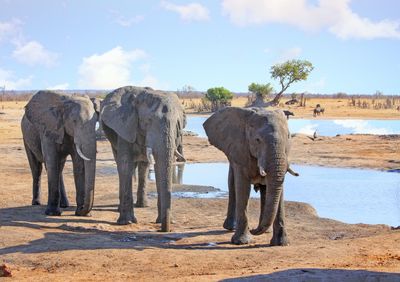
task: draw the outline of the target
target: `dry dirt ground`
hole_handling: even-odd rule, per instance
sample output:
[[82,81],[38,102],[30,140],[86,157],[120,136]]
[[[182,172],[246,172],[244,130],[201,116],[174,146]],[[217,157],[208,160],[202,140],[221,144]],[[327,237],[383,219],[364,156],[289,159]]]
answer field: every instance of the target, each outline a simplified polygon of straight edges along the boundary
[[[98,146],[98,172],[96,178],[95,205],[91,217],[74,217],[74,207],[65,209],[61,217],[48,217],[44,215],[45,206],[30,206],[31,196],[31,176],[23,147],[19,125],[25,102],[2,104],[0,120],[0,276],[3,263],[12,274],[12,279],[19,281],[93,281],[148,280],[209,281],[224,280],[325,281],[400,281],[400,230],[394,230],[385,225],[346,224],[333,220],[319,217],[310,205],[297,202],[286,202],[287,212],[287,224],[291,245],[287,247],[272,247],[268,245],[271,234],[253,237],[253,242],[246,246],[236,246],[229,243],[232,233],[224,231],[222,224],[226,211],[227,199],[173,199],[173,214],[175,222],[171,233],[158,233],[159,226],[154,223],[156,216],[156,199],[154,193],[154,183],[150,183],[150,207],[134,209],[139,224],[127,226],[116,226],[118,198],[118,176],[109,169],[116,167],[107,141],[99,141]],[[302,164],[373,168],[380,169],[399,168],[399,156],[400,136],[387,137],[364,135],[356,135],[317,139],[313,141],[306,136],[299,135],[293,138],[292,162]],[[227,161],[222,153],[208,144],[206,140],[194,137],[184,137],[185,151],[188,162]],[[75,196],[71,166],[69,161],[64,171],[67,191],[72,206]],[[256,226],[260,203],[251,199],[249,207],[250,226]],[[197,190],[205,187],[177,185],[174,190]],[[47,195],[46,174],[44,176],[42,201],[46,203]]]

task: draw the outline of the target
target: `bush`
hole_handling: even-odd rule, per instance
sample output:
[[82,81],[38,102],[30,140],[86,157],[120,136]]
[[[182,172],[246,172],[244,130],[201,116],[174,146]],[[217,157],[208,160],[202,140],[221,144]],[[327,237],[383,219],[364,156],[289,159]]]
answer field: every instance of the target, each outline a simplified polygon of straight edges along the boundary
[[216,111],[221,108],[231,105],[231,101],[233,97],[233,94],[227,89],[223,87],[213,87],[215,88],[210,88],[208,89],[206,95],[205,93],[205,97],[211,104],[211,111]]

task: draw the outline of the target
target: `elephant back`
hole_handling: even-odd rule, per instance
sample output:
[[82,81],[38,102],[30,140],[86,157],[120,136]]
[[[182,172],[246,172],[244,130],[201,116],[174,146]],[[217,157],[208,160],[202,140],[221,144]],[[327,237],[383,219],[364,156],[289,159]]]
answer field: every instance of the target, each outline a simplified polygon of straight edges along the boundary
[[62,101],[68,98],[66,96],[52,91],[39,91],[33,95],[33,96],[25,107],[25,116],[34,126],[38,128],[41,134],[45,134],[53,138],[58,143],[62,142],[63,135],[62,112]]
[[100,115],[101,120],[104,124],[112,129],[120,136],[127,141],[133,143],[136,139],[139,130],[145,130],[150,123],[156,118],[160,119],[170,114],[175,115],[184,123],[184,114],[178,98],[176,94],[159,91],[154,90],[148,87],[125,86],[117,89],[108,94],[102,103],[102,107]]

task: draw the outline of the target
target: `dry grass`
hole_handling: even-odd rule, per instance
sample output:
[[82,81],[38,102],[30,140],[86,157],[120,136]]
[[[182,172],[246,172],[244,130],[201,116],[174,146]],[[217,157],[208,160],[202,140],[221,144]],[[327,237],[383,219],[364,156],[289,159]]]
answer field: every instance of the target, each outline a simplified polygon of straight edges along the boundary
[[[363,108],[350,106],[351,99],[349,98],[338,99],[332,98],[307,98],[306,105],[305,107],[300,107],[296,105],[285,105],[286,100],[287,102],[291,98],[283,98],[278,108],[289,110],[295,113],[295,118],[304,118],[313,119],[313,110],[318,103],[325,109],[325,113],[317,118],[326,119],[340,118],[357,119],[400,119],[400,111],[396,109],[400,104],[400,99],[396,99],[396,103],[391,109],[375,109],[371,106],[370,108]],[[198,113],[195,106],[201,103],[201,98],[193,98],[191,99],[182,99],[187,113]],[[248,101],[247,97],[235,97],[232,101],[232,106],[244,107]],[[385,103],[386,99],[375,99],[372,97],[368,99],[360,99],[373,106],[373,99],[375,104],[381,103]]]

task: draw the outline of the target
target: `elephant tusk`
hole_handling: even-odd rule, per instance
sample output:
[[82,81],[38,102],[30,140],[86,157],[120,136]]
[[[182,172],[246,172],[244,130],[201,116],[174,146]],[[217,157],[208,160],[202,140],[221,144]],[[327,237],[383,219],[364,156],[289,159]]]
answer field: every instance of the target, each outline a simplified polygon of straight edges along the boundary
[[182,154],[180,154],[176,149],[175,151],[175,156],[177,157],[177,161],[182,162],[186,162],[186,160]]
[[78,154],[83,160],[90,161],[90,159],[85,156],[82,152],[79,146],[76,144],[76,149]]
[[152,150],[150,147],[146,147],[146,156],[148,161],[150,165],[153,165],[154,164],[154,160]]
[[299,173],[298,173],[294,171],[289,167],[288,166],[287,172],[288,172],[292,175],[297,177],[298,175],[299,177]]
[[259,167],[259,172],[262,177],[265,177],[267,175],[263,167]]

